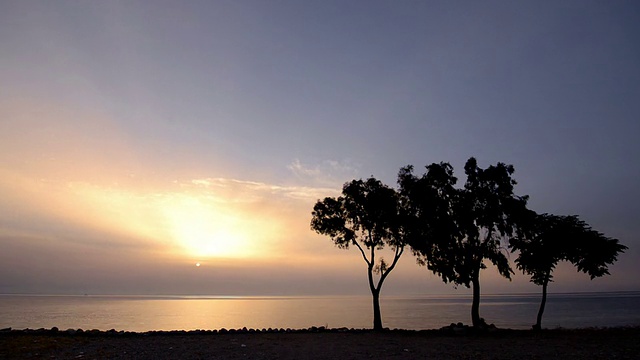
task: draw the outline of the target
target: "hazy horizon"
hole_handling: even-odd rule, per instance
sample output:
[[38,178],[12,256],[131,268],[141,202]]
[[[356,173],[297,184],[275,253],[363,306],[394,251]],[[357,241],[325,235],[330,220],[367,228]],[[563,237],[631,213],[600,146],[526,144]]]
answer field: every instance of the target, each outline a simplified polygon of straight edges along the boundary
[[[117,298],[135,298],[162,299],[216,299],[220,300],[229,299],[245,299],[250,300],[254,299],[258,300],[263,299],[286,299],[343,298],[363,298],[370,299],[371,295],[366,293],[352,294],[330,294],[308,295],[227,295],[205,294],[132,294],[87,293],[83,294],[79,293],[1,293],[0,296],[35,297],[94,297]],[[450,293],[434,293],[390,295],[382,293],[381,298],[394,299],[431,298],[435,299],[442,298],[459,298],[472,299],[472,293],[468,292],[463,293],[457,292]],[[611,290],[607,291],[587,291],[565,292],[553,292],[547,295],[555,298],[569,295],[578,296],[582,295],[586,296],[602,294],[613,294],[628,295],[640,293],[640,290]],[[530,292],[496,293],[483,293],[482,297],[519,296],[523,296],[542,297],[541,293],[536,291]]]
[[[338,250],[329,239],[310,231],[311,211],[316,200],[337,195],[346,181],[373,176],[394,187],[399,168],[411,163],[419,173],[432,162],[451,162],[460,184],[466,159],[476,157],[481,168],[500,162],[515,165],[516,195],[530,195],[529,208],[538,212],[579,216],[594,228],[630,247],[610,269],[611,275],[593,280],[566,263],[557,268],[549,292],[640,291],[640,188],[637,183],[640,178],[640,5],[633,2],[565,1],[483,2],[300,1],[131,2],[8,1],[0,3],[0,264],[0,293],[58,293],[276,295],[369,294],[365,264],[357,250]],[[471,290],[444,283],[406,252],[382,288],[382,296],[410,294],[465,294]],[[490,267],[481,274],[482,293],[535,293],[541,290],[517,271],[510,283]]]

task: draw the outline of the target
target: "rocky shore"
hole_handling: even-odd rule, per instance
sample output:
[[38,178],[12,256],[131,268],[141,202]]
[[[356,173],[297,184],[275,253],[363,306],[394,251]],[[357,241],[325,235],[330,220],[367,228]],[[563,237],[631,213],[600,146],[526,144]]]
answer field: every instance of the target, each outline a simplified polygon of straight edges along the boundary
[[243,329],[152,331],[140,333],[113,330],[51,329],[0,330],[0,359],[44,358],[49,359],[305,359],[384,359],[391,358],[414,359],[592,359],[638,359],[640,352],[640,327],[567,330],[560,329],[538,331],[489,328],[480,331],[459,323],[441,329],[416,331],[402,330],[386,330],[381,332],[359,329],[313,327],[306,329]]

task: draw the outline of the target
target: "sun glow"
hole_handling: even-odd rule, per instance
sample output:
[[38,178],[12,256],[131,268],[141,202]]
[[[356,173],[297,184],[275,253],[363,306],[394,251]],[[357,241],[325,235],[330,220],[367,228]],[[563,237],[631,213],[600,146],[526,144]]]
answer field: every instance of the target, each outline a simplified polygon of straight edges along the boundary
[[228,258],[232,259],[272,257],[276,249],[282,249],[280,242],[283,234],[291,234],[290,218],[293,204],[300,202],[287,196],[275,196],[273,187],[262,187],[252,183],[236,181],[178,181],[163,183],[144,183],[140,180],[111,176],[108,181],[68,180],[63,178],[33,179],[18,172],[0,169],[0,190],[6,189],[2,193],[16,204],[28,204],[44,214],[50,214],[56,221],[72,224],[99,234],[108,234],[107,239],[119,239],[132,246],[138,244],[147,251],[158,255],[206,261],[212,258]]
[[168,222],[168,229],[172,237],[190,256],[203,257],[250,257],[254,252],[252,248],[246,220],[234,214],[230,210],[188,195],[183,195],[171,200],[164,209],[164,213]]
[[239,258],[255,256],[259,252],[254,233],[263,234],[268,231],[250,213],[250,209],[244,209],[221,198],[216,198],[210,195],[186,190],[178,191],[144,192],[121,188],[108,188],[82,183],[69,183],[60,197],[52,200],[68,217],[104,229],[110,229],[161,244],[167,249],[179,250],[185,257],[206,258],[216,257],[223,258]]

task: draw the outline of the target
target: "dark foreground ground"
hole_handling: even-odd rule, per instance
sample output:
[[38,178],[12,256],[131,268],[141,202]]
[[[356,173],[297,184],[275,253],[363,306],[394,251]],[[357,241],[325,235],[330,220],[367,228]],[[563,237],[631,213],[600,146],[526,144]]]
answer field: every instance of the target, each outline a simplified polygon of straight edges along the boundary
[[8,331],[0,332],[0,359],[22,359],[26,358],[45,359],[640,359],[640,328],[626,328],[566,330],[544,330],[540,332],[507,330],[479,333],[468,332],[460,333],[437,331],[386,331],[380,333],[361,331],[248,332],[222,333],[200,332],[147,333],[143,334],[98,332],[75,333],[43,331],[38,332]]

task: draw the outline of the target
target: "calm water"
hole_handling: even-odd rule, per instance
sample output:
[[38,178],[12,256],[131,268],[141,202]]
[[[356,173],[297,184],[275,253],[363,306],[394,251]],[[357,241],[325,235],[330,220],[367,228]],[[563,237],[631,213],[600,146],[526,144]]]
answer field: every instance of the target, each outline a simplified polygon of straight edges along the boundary
[[[61,329],[74,328],[107,330],[112,329],[133,331],[190,329],[251,328],[307,328],[311,326],[370,328],[372,321],[370,296],[347,297],[185,297],[81,296],[38,296],[0,295],[0,328],[49,328],[56,326]],[[623,292],[617,293],[565,294],[550,294],[542,325],[549,328],[562,327],[568,328],[640,325],[640,292]],[[389,328],[426,329],[438,328],[454,322],[470,323],[470,310],[471,298],[467,296],[431,296],[427,297],[386,297],[381,300],[384,326]],[[540,298],[539,294],[520,295],[482,295],[480,315],[495,326],[522,329],[529,328],[535,321]]]

